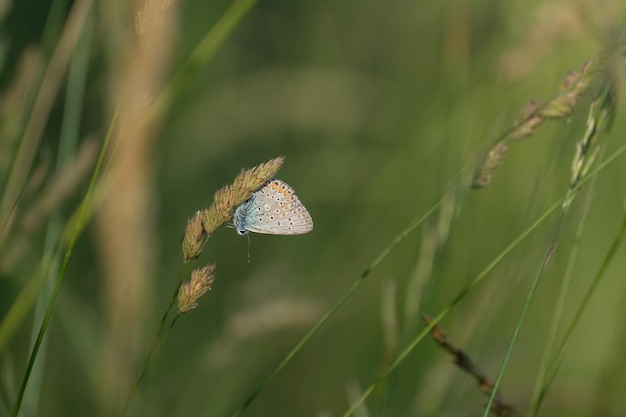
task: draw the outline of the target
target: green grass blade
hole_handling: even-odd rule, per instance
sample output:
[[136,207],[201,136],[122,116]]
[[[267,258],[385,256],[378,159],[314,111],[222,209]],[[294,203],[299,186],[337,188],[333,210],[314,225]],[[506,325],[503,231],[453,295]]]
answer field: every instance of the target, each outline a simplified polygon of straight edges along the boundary
[[[61,130],[61,137],[56,165],[57,172],[61,171],[64,164],[71,159],[75,152],[78,140],[84,93],[90,52],[93,21],[91,14],[86,20],[83,32],[77,45],[75,53],[70,64],[65,105]],[[47,304],[52,297],[54,279],[58,272],[60,261],[59,254],[54,250],[59,239],[64,219],[56,212],[50,220],[46,233],[45,252],[51,257],[52,262],[42,286],[35,308],[32,336],[33,344],[36,339],[38,330],[43,322]],[[35,363],[24,396],[23,416],[27,417],[36,415],[38,407],[41,382],[45,365],[47,338],[44,338],[39,349],[39,359]]]
[[[431,323],[421,332],[412,341],[398,356],[391,366],[381,374],[380,381],[390,375],[408,356],[424,338],[432,328],[440,322],[458,303],[464,299],[467,294],[477,285],[520,243],[533,231],[542,223],[561,205],[560,201],[550,207],[529,227],[520,234],[479,273],[473,281],[458,294],[448,306],[432,319]],[[357,401],[353,403],[343,415],[343,417],[350,417],[354,412],[369,396],[374,390],[378,382],[375,382],[368,387]]]
[[537,413],[549,388],[555,377],[572,337],[573,333],[580,321],[585,310],[603,278],[610,265],[615,258],[622,243],[626,235],[626,217],[625,215],[620,229],[611,247],[607,253],[596,275],[576,313],[566,333],[553,362],[547,373],[546,379],[537,400],[532,406],[529,416],[535,416]]
[[531,404],[536,404],[538,400],[547,370],[550,355],[553,351],[565,303],[565,299],[569,291],[570,284],[582,238],[584,230],[592,204],[595,198],[595,187],[597,183],[597,177],[594,178],[585,197],[580,221],[577,227],[573,243],[568,256],[568,260],[564,276],[559,292],[549,333],[548,338],[542,357],[537,376]]
[[527,312],[539,282],[545,270],[556,247],[557,241],[565,213],[562,209],[559,214],[550,241],[538,270],[533,280],[530,288],[527,294],[525,302],[519,316],[518,321],[515,327],[501,366],[497,376],[488,402],[482,417],[487,417],[491,410],[492,405],[496,395],[505,370],[516,342]]

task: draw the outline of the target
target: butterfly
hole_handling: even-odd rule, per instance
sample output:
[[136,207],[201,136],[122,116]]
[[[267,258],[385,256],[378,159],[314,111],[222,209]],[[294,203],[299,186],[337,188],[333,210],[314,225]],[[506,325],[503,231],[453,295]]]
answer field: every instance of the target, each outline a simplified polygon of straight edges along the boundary
[[239,235],[243,235],[249,232],[278,235],[293,235],[309,233],[313,228],[313,221],[308,211],[300,201],[291,187],[280,179],[271,179],[260,188],[254,192],[250,198],[236,208],[233,219],[234,227]]

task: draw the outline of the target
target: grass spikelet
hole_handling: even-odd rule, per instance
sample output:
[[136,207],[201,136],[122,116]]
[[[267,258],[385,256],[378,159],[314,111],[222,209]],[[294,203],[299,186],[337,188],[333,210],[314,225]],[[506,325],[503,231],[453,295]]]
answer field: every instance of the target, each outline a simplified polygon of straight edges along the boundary
[[226,221],[228,217],[224,218],[215,204],[212,204],[208,209],[204,209],[200,211],[201,215],[202,225],[206,236],[209,237],[213,233]]
[[[234,203],[233,186],[231,185],[227,185],[216,192],[214,196],[214,201],[209,214],[215,213],[216,218],[212,223],[217,223],[217,227],[219,227],[230,219],[233,211],[236,206]],[[215,228],[207,227],[212,222],[206,222],[205,227],[205,231],[209,234],[214,232]]]
[[541,103],[538,101],[533,99],[526,103],[526,105],[521,109],[519,114],[513,125],[517,127],[509,134],[509,138],[513,140],[521,140],[533,134],[537,126],[541,123],[543,119],[535,113],[540,107]]
[[531,100],[520,110],[519,114],[509,129],[503,133],[489,151],[477,169],[472,184],[473,188],[483,188],[490,183],[494,173],[504,157],[506,149],[504,143],[508,140],[522,140],[533,134],[538,126],[548,119],[561,119],[571,116],[574,108],[580,97],[589,88],[596,77],[596,71],[603,60],[600,55],[591,59],[584,64],[579,72],[571,72],[566,75],[561,83],[557,94],[542,106],[537,100]]
[[565,199],[563,208],[567,210],[571,204],[576,194],[580,188],[583,180],[588,174],[597,157],[600,147],[596,146],[597,139],[605,130],[609,129],[614,116],[615,110],[614,92],[610,86],[607,86],[599,91],[590,106],[587,121],[587,128],[583,136],[576,144],[576,151],[572,163],[572,172],[569,189]]
[[500,142],[494,145],[485,158],[480,170],[476,174],[472,186],[475,188],[480,188],[484,187],[490,183],[492,179],[494,171],[498,168],[506,154],[508,148],[504,142]]
[[553,118],[558,119],[570,116],[580,96],[587,90],[594,78],[594,70],[597,66],[601,58],[597,57],[586,62],[578,73],[572,72],[567,75],[561,84],[559,93],[537,111],[537,114],[545,118]]
[[588,89],[595,77],[597,68],[601,60],[598,56],[586,62],[578,72],[569,72],[564,78],[559,87],[558,93],[543,105],[534,100],[530,101],[523,107],[510,130],[503,139],[522,139],[532,134],[537,126],[547,119],[560,119],[570,116],[581,95]]
[[197,258],[200,254],[205,233],[202,221],[202,216],[206,210],[202,210],[196,212],[192,218],[187,223],[183,239],[181,244],[181,248],[184,261],[186,262]]
[[234,206],[237,206],[247,200],[253,192],[262,186],[265,182],[274,177],[284,162],[284,157],[280,156],[251,169],[244,170],[238,175],[233,184],[234,200]]
[[213,273],[216,265],[209,265],[202,268],[192,271],[190,280],[182,284],[178,296],[178,315],[183,314],[196,308],[199,298],[203,296],[207,291],[211,289],[211,286],[214,281],[214,277]]

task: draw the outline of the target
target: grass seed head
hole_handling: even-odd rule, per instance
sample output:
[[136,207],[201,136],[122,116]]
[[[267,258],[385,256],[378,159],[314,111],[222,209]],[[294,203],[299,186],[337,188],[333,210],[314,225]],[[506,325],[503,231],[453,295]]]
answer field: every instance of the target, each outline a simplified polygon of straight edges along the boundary
[[192,218],[188,222],[185,229],[185,232],[181,246],[184,261],[187,262],[197,258],[200,254],[205,233],[202,222],[203,213],[207,210],[201,210],[196,212]]
[[213,273],[216,265],[210,265],[199,269],[192,271],[190,280],[181,285],[178,295],[178,313],[183,314],[196,308],[199,298],[203,296],[207,291],[211,289],[211,286],[214,281],[214,277]]

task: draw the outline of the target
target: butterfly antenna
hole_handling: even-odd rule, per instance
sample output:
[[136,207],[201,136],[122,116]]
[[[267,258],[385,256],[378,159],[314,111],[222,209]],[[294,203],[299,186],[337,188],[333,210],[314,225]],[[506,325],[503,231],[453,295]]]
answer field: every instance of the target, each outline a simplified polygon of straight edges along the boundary
[[250,245],[250,235],[251,234],[247,233],[248,245],[248,253],[247,258],[249,264],[251,262]]

